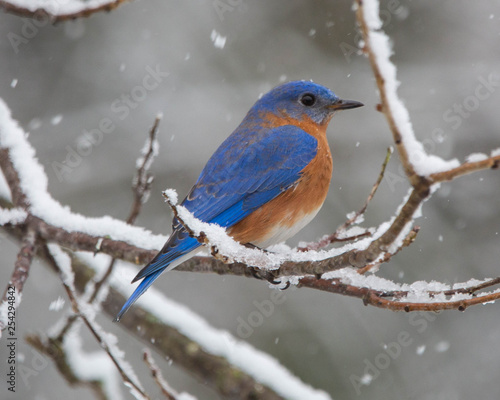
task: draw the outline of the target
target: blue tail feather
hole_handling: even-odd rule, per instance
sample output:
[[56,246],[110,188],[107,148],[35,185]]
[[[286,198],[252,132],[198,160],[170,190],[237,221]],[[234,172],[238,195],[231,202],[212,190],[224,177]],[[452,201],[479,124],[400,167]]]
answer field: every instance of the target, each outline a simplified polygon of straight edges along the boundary
[[139,272],[132,282],[142,279],[141,282],[116,316],[113,322],[118,322],[125,313],[133,304],[153,283],[163,271],[174,268],[180,262],[180,258],[199,247],[200,243],[195,239],[183,234],[183,232],[175,231],[162,250],[154,259]]
[[125,313],[142,294],[147,290],[163,271],[167,267],[161,269],[150,275],[144,278],[123,306],[122,308],[113,321],[115,322],[119,322],[121,318]]
[[187,236],[177,239],[179,235],[176,231],[174,237],[168,240],[164,247],[149,264],[144,267],[136,276],[132,281],[132,283],[146,277],[159,270],[163,271],[167,266],[179,258],[200,246],[200,243],[194,238]]

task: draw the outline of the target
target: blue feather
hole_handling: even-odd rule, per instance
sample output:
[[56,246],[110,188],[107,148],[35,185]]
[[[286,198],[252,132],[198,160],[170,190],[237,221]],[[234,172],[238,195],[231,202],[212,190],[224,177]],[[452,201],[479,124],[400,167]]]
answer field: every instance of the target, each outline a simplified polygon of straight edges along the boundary
[[118,322],[124,314],[141,295],[147,290],[163,271],[164,270],[159,270],[151,274],[144,278],[144,279],[135,290],[123,306],[122,308],[113,321]]

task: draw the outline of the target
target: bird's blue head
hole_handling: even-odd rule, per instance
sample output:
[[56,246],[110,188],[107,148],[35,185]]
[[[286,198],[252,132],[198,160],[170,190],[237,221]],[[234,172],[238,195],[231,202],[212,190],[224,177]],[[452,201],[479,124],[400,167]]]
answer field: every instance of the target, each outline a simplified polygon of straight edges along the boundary
[[318,124],[327,123],[335,111],[345,109],[357,108],[364,105],[360,102],[348,100],[343,100],[336,96],[330,89],[310,81],[293,81],[281,85],[274,88],[257,101],[253,109],[259,113],[266,112],[271,112],[278,115],[283,114],[296,119],[300,119],[304,114]]

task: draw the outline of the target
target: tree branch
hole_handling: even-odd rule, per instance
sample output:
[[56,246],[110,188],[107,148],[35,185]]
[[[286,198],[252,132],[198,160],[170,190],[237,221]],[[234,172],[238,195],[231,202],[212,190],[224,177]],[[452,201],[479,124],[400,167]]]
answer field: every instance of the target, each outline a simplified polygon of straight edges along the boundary
[[500,165],[500,154],[483,159],[485,160],[474,162],[468,162],[464,163],[457,167],[443,172],[436,173],[430,174],[430,179],[434,182],[440,182],[451,181],[456,178],[462,176],[478,171],[488,169],[498,169]]
[[156,383],[167,400],[177,400],[178,396],[172,388],[168,384],[163,377],[160,369],[157,365],[152,356],[150,351],[146,348],[143,352],[143,360],[151,372],[151,374]]
[[[466,288],[454,290],[448,290],[440,292],[436,291],[428,291],[420,293],[420,297],[424,295],[429,297],[429,302],[409,301],[404,301],[403,299],[414,294],[409,291],[393,291],[387,292],[349,284],[343,282],[340,278],[319,280],[314,278],[306,277],[299,280],[298,287],[306,287],[357,298],[362,299],[364,305],[370,305],[379,308],[395,311],[415,312],[418,311],[431,311],[435,312],[445,310],[454,310],[465,311],[465,309],[473,305],[492,303],[500,298],[500,290],[478,294],[474,292],[500,283],[500,278],[492,279],[475,288]],[[451,297],[461,294],[474,294],[474,297],[467,298],[463,298],[453,301],[435,301],[435,298],[444,296]]]
[[[22,244],[15,263],[14,270],[6,287],[0,303],[0,308],[6,304],[12,304],[13,308],[16,309],[20,303],[25,281],[27,280],[32,261],[37,249],[36,248],[36,237],[35,230],[28,226],[22,238]],[[5,329],[7,325],[2,314],[0,317],[0,331]],[[15,301],[9,303],[8,298],[11,293],[15,293]]]
[[[46,8],[40,8],[34,9],[24,6],[24,2],[22,5],[17,5],[15,0],[8,1],[6,0],[0,0],[0,7],[6,12],[18,15],[18,16],[32,18],[40,21],[47,20],[53,23],[69,20],[73,20],[77,18],[88,17],[93,14],[98,12],[105,11],[109,12],[113,10],[123,3],[124,3],[130,0],[110,0],[100,5],[90,7],[86,5],[84,0],[73,0],[61,2],[54,2]],[[65,8],[68,4],[75,7]],[[70,12],[69,9],[74,10]]]
[[12,203],[15,207],[19,207],[27,210],[29,207],[29,203],[24,192],[22,191],[18,174],[10,159],[9,152],[7,148],[0,148],[0,167],[6,180],[11,192]]

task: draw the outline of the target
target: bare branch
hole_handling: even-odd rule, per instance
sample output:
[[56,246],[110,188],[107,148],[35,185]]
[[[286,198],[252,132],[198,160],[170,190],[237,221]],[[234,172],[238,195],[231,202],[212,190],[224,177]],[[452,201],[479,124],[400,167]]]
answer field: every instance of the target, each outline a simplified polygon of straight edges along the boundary
[[482,170],[491,169],[498,169],[500,165],[500,153],[499,155],[488,157],[483,160],[475,162],[468,162],[464,163],[457,167],[443,172],[431,174],[430,178],[433,182],[437,182],[450,181],[458,177],[475,172]]
[[162,116],[158,115],[155,119],[153,126],[150,130],[148,139],[143,150],[143,156],[137,160],[138,162],[136,174],[133,180],[132,188],[134,193],[134,200],[130,214],[127,220],[127,224],[134,224],[136,219],[140,212],[141,206],[146,202],[149,197],[151,186],[153,182],[153,175],[149,173],[150,168],[155,157],[157,155],[158,149],[157,135],[159,126]]

